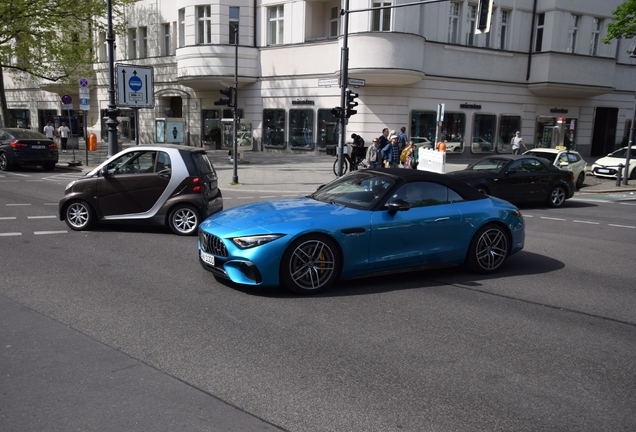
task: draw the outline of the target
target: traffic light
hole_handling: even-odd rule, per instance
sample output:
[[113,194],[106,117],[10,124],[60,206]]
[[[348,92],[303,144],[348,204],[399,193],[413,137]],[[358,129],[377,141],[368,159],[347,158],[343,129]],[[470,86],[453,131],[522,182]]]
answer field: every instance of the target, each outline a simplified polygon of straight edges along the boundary
[[475,33],[478,34],[490,32],[493,0],[479,0],[477,12]]
[[334,107],[331,111],[333,117],[339,120],[341,118],[342,114],[342,108],[340,107]]
[[353,109],[359,104],[355,100],[359,95],[350,90],[347,90],[346,95],[347,104],[346,105],[346,117],[349,118],[353,115],[357,114],[357,110]]
[[233,102],[234,98],[234,88],[232,87],[228,87],[220,90],[221,94],[227,97],[221,97],[218,101],[214,101],[214,105],[225,105],[229,107],[233,107],[234,106]]

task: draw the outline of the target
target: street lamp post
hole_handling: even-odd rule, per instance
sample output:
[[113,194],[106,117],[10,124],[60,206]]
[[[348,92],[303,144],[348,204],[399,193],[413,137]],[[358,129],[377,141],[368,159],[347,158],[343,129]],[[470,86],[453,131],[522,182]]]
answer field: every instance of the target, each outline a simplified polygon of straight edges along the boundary
[[346,126],[345,122],[346,116],[346,92],[348,84],[348,57],[349,55],[348,40],[349,8],[349,0],[345,0],[345,5],[343,10],[341,10],[341,15],[344,15],[343,32],[343,45],[341,53],[341,70],[340,77],[341,99],[340,107],[342,107],[340,114],[340,133],[341,131],[338,156],[338,177],[343,176],[344,149],[346,136]]
[[106,39],[108,48],[108,61],[109,83],[108,91],[109,95],[109,101],[107,113],[108,117],[106,124],[108,128],[108,151],[107,156],[110,157],[114,155],[118,152],[117,132],[117,127],[119,123],[117,119],[119,112],[115,104],[115,93],[114,82],[115,78],[114,73],[114,43],[115,39],[113,31],[112,14],[112,0],[107,0],[107,23],[108,27]]
[[238,27],[234,28],[235,46],[235,60],[234,83],[233,120],[233,172],[232,183],[238,184],[237,159],[238,161],[238,142],[237,133],[239,117],[238,116]]

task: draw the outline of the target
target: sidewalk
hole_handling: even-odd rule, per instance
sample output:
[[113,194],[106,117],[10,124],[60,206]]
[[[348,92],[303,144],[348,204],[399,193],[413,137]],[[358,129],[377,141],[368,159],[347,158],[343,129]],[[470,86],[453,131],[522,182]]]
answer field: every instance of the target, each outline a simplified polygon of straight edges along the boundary
[[[223,188],[234,188],[247,191],[255,190],[294,194],[312,193],[318,187],[336,178],[333,172],[334,156],[301,153],[246,152],[244,160],[238,161],[237,168],[238,185],[230,185],[235,177],[233,163],[228,159],[227,150],[213,150],[208,149],[207,153],[215,168],[219,177],[219,185]],[[73,151],[68,149],[66,154],[60,153],[57,169],[66,169],[82,172],[87,172],[107,159],[107,143],[99,142],[97,151],[86,152],[84,140],[80,140],[73,160]],[[576,194],[629,192],[636,191],[636,180],[627,185],[616,186],[616,180],[599,178],[589,175],[589,170],[584,185]],[[446,173],[466,168],[467,162],[453,164],[453,158],[447,158],[451,161],[446,163]],[[135,143],[122,143],[121,148],[133,147]],[[80,162],[79,166],[68,165]]]

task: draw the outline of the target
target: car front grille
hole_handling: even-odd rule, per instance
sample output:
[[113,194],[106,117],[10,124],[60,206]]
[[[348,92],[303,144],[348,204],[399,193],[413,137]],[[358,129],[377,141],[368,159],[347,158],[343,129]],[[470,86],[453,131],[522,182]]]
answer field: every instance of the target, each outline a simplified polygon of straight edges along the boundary
[[227,249],[224,244],[222,240],[218,237],[207,233],[201,230],[199,234],[199,239],[202,251],[218,256],[223,257],[228,257],[229,255]]

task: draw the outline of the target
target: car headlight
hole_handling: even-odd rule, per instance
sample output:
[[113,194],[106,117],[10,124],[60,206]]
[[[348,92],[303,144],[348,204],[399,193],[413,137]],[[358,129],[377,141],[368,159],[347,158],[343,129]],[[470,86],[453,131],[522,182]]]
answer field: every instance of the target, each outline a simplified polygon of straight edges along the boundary
[[242,249],[246,249],[259,246],[268,243],[284,236],[284,234],[271,234],[269,235],[248,236],[240,237],[236,237],[231,239],[235,244],[237,246]]
[[73,186],[77,181],[75,180],[76,181],[72,181],[66,186],[65,190],[68,190],[72,188]]

